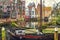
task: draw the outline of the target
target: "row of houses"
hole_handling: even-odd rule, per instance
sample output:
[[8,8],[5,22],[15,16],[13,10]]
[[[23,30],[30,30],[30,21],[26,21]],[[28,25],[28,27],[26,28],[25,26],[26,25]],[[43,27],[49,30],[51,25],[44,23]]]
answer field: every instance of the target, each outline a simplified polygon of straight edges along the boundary
[[[7,21],[10,22],[10,21],[17,21],[17,20],[25,19],[21,22],[20,20],[19,25],[23,26],[23,27],[26,26],[27,27],[31,26],[32,28],[33,26],[39,26],[40,25],[40,4],[37,5],[37,7],[36,7],[36,4],[33,2],[28,4],[27,8],[25,8],[25,0],[16,0],[16,1],[10,0],[11,1],[5,2],[4,4],[2,3],[3,5],[5,5],[5,9],[3,8],[3,10],[5,10],[6,11],[7,7],[11,7],[8,10],[10,10],[10,13],[9,13],[9,18],[0,18],[0,20],[1,22],[7,22]],[[42,21],[44,25],[44,19],[47,18],[49,19],[50,18],[49,16],[51,15],[52,9],[51,7],[42,7]],[[5,12],[4,15],[6,16]],[[0,12],[0,14],[3,14]],[[10,3],[8,3],[8,2],[10,2]],[[8,5],[8,4],[10,4]],[[0,7],[1,8],[1,6]],[[8,3],[8,4],[7,3]],[[1,10],[1,9],[0,9]],[[8,16],[8,15],[7,15]],[[48,17],[49,17],[49,18]],[[24,25],[23,25],[24,24]]]
[[[28,19],[29,17],[31,18],[26,21],[31,21],[29,23],[33,26],[31,27],[36,26],[40,26],[40,4],[37,5],[37,9],[35,6],[35,3],[33,2],[31,3],[30,4],[29,2],[28,7],[25,14],[27,17]],[[47,23],[51,21],[51,18],[50,17],[52,13],[50,12],[52,12],[52,8],[50,6],[48,7],[42,7],[42,25]]]

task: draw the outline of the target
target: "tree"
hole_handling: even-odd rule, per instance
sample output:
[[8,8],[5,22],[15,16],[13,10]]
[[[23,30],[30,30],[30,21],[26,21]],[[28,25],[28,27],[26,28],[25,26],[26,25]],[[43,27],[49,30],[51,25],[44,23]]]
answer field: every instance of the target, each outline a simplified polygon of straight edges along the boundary
[[57,5],[53,7],[52,15],[53,14],[55,15],[53,16],[52,17],[52,22],[51,20],[52,25],[56,25],[60,24],[60,4],[59,6],[60,3],[60,2],[56,4]]

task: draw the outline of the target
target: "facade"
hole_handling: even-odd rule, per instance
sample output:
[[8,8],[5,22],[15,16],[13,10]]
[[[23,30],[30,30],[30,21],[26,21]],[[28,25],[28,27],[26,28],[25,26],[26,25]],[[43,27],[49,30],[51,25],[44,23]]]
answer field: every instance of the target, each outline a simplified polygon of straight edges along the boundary
[[[0,7],[1,9],[2,9],[1,11],[4,11],[2,12],[1,15],[3,12],[7,12],[7,14],[4,14],[4,17],[9,15],[9,18],[7,20],[10,20],[10,21],[17,21],[17,19],[19,19],[21,15],[23,16],[25,14],[25,0],[15,0],[15,1],[14,0],[9,0],[7,1],[7,0],[4,1],[1,1],[1,3],[0,4],[2,4],[2,8],[1,8],[1,6]],[[1,22],[6,22],[6,18],[0,18],[0,20]],[[7,11],[9,11],[7,12]],[[8,12],[10,12],[8,13]],[[8,3],[8,4],[7,3]],[[21,12],[21,13],[20,13]],[[5,20],[4,20],[5,19]]]
[[7,18],[8,18],[9,21],[10,17],[9,19],[10,15],[10,11],[11,11],[9,7],[8,9],[9,3],[7,4],[8,1],[4,2],[5,1],[1,1],[0,4],[0,10],[1,8],[0,13],[1,17],[0,15],[1,18],[0,19],[1,22],[6,22]]
[[[52,8],[50,7],[44,7],[42,8],[43,12],[42,10],[43,14],[42,12],[42,17],[47,17],[51,14],[52,10]],[[40,4],[38,4],[36,10],[36,14],[39,15],[40,13]]]
[[[47,23],[44,21],[45,18],[47,18],[48,20],[47,22],[49,22],[49,19],[50,14],[51,16],[52,8],[50,7],[43,7],[42,10],[42,23],[45,24]],[[40,20],[40,4],[38,4],[36,10],[37,19]],[[40,24],[39,22],[38,24]]]
[[[39,26],[40,24],[40,4],[37,5],[37,7],[36,9],[34,5],[33,7],[31,2],[28,6],[28,10],[27,15],[31,18],[28,20],[31,20],[32,24],[30,22],[30,27],[31,25],[35,26]],[[44,24],[48,23],[43,20],[46,18],[49,20],[49,16],[51,15],[52,9],[51,7],[43,7],[42,10],[43,10],[42,17],[42,23]],[[48,20],[48,22],[49,22],[49,21]]]
[[[27,18],[26,27],[29,27],[34,28],[38,22],[37,21],[35,9],[35,3],[33,2],[31,3],[30,4],[29,2],[28,7],[25,14],[26,14]],[[27,24],[28,24],[28,25],[27,26]]]

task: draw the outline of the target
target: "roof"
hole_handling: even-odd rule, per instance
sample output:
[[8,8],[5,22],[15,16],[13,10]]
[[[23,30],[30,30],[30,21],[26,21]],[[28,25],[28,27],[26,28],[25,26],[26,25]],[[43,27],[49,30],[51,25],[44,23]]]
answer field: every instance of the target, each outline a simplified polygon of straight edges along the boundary
[[[51,11],[52,9],[50,6],[48,7],[42,7],[44,12],[44,10],[47,11]],[[38,10],[40,10],[40,4],[38,4],[37,7]]]
[[35,7],[35,3],[33,1],[31,4],[31,1],[28,5],[28,7]]

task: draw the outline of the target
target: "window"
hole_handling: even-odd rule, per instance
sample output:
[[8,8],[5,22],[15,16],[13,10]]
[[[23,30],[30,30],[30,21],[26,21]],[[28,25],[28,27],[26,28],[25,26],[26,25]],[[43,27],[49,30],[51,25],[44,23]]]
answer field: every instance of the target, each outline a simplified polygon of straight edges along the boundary
[[10,17],[10,13],[6,12],[4,12],[2,16],[2,18],[9,18]]
[[11,6],[7,6],[7,8],[11,8]]
[[29,27],[29,22],[27,22],[26,25],[26,27]]
[[31,18],[35,18],[35,15],[34,11],[31,11],[31,16],[30,14]]
[[31,27],[34,28],[35,28],[35,22],[31,22]]
[[16,13],[14,11],[11,15],[11,18],[15,19],[16,17]]
[[0,6],[1,9],[3,7],[1,6]]
[[48,22],[48,17],[45,17],[44,20],[46,22]]
[[29,12],[27,10],[25,14],[27,16],[29,16]]
[[34,15],[34,11],[31,11],[31,15]]
[[31,18],[35,18],[35,15],[31,15]]

